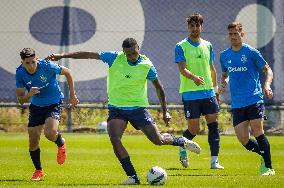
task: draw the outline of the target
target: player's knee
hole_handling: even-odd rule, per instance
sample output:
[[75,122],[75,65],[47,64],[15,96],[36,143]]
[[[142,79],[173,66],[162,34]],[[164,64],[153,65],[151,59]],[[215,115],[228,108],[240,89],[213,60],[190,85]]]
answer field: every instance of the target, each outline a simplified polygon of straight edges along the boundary
[[30,139],[29,142],[29,150],[32,151],[36,150],[39,146],[39,139]]
[[112,145],[116,145],[121,143],[121,138],[115,136],[111,136],[110,139],[110,140],[112,144]]
[[45,136],[48,140],[53,141],[56,139],[57,131],[55,130],[45,130],[44,133]]

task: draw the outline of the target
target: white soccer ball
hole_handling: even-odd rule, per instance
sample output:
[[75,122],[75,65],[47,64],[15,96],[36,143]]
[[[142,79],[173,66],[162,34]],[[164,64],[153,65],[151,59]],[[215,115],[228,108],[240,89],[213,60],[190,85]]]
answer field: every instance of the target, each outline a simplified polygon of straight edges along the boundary
[[151,185],[162,185],[166,182],[167,178],[167,174],[165,170],[163,168],[156,166],[153,167],[148,171],[147,176],[147,182]]
[[107,131],[107,122],[105,121],[103,121],[99,123],[96,128],[96,132],[99,133],[106,133]]

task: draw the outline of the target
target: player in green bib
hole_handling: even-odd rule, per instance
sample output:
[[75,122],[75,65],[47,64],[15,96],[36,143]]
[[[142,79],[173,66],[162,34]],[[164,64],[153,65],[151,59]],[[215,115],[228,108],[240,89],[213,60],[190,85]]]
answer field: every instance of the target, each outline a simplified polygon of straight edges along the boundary
[[[204,114],[208,127],[208,142],[210,146],[211,155],[210,168],[213,169],[224,169],[224,167],[219,164],[218,159],[220,138],[217,117],[219,106],[217,101],[216,94],[218,91],[216,77],[216,71],[213,65],[214,56],[211,43],[201,38],[200,36],[203,29],[203,16],[197,13],[195,13],[188,17],[187,16],[187,21],[189,36],[183,40],[176,44],[175,53],[175,62],[178,66],[180,73],[180,88],[179,92],[181,93],[184,106],[185,117],[186,117],[188,124],[188,129],[182,135],[191,141],[199,132],[199,126],[200,116]],[[180,147],[180,161],[183,167],[188,167],[189,165],[187,151]]]
[[158,130],[153,118],[146,108],[149,104],[147,94],[147,80],[151,80],[155,88],[162,107],[164,121],[167,125],[171,117],[167,110],[165,94],[163,87],[158,78],[156,69],[150,60],[144,55],[140,54],[138,45],[135,39],[131,38],[128,38],[123,41],[122,45],[123,51],[86,52],[77,52],[65,54],[52,54],[46,59],[57,60],[64,58],[87,59],[94,59],[101,60],[109,65],[107,81],[108,105],[109,110],[108,125],[108,132],[115,154],[116,155],[128,177],[128,179],[121,184],[128,185],[140,184],[139,178],[133,166],[128,153],[121,141],[122,136],[127,126],[128,122],[130,122],[134,128],[139,129],[145,134],[150,141],[156,145],[169,145],[178,146],[196,153],[200,153],[200,148],[198,144],[183,137],[176,137],[167,133],[160,133]]

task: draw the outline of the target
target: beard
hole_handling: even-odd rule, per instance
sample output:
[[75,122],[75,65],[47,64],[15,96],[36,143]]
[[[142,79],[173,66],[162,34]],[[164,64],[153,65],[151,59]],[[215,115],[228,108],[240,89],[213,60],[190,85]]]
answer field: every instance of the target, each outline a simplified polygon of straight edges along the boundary
[[193,38],[199,38],[200,35],[198,34],[190,34],[190,37]]

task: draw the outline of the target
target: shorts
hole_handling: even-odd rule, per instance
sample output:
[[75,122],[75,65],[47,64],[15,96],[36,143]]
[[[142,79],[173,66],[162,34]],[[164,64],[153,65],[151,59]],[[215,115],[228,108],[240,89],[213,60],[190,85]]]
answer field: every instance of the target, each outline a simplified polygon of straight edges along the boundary
[[113,107],[109,108],[109,114],[107,122],[113,119],[120,119],[126,121],[127,123],[130,122],[133,127],[137,130],[139,130],[144,126],[151,125],[155,124],[154,121],[153,117],[151,115],[148,110],[143,107],[132,110],[124,110]]
[[61,99],[59,103],[53,104],[49,106],[41,107],[31,104],[29,107],[29,120],[28,127],[33,127],[44,124],[46,119],[50,117],[59,121],[60,121],[61,113],[61,112],[63,108],[63,103]]
[[218,113],[219,111],[219,106],[216,97],[211,97],[211,98],[192,100],[183,100],[184,110],[186,120],[187,119],[193,119],[200,118],[201,115],[204,115]]
[[245,121],[248,121],[261,118],[264,118],[265,110],[264,104],[262,103],[260,104],[255,104],[240,108],[234,108],[232,109],[233,119],[233,125],[234,127],[239,124]]

